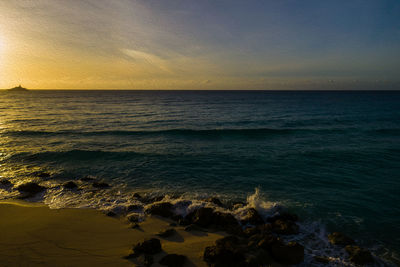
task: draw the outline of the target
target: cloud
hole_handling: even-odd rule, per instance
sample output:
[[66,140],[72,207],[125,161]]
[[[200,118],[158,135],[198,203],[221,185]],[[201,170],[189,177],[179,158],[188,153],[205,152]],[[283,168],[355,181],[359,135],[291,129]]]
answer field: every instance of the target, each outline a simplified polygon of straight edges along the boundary
[[150,53],[132,49],[122,49],[121,51],[126,55],[130,57],[135,62],[141,64],[145,64],[162,70],[169,73],[172,73],[172,71],[168,66],[168,62],[165,60],[155,55]]

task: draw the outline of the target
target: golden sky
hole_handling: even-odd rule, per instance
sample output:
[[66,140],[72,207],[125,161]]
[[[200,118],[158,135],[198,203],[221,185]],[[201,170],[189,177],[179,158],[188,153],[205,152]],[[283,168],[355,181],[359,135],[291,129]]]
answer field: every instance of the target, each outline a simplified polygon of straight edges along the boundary
[[21,83],[26,88],[47,89],[371,89],[394,89],[399,85],[399,20],[396,15],[399,5],[390,6],[390,11],[379,9],[379,3],[367,1],[366,7],[321,5],[317,0],[304,5],[293,5],[286,1],[279,3],[267,3],[263,1],[218,1],[188,1],[100,0],[65,1],[57,0],[14,0],[0,2],[0,88],[9,88]]

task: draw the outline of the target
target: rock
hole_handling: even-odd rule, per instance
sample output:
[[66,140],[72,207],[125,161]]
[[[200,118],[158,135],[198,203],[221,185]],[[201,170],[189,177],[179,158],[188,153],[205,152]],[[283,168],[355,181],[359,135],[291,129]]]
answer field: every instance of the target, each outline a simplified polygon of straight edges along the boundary
[[130,214],[127,216],[127,220],[132,223],[136,223],[140,221],[140,216],[137,214]]
[[116,213],[112,211],[108,211],[106,214],[106,216],[112,217],[116,217],[118,215]]
[[254,208],[249,208],[247,212],[247,215],[241,221],[242,224],[245,225],[247,224],[256,225],[264,224],[264,220],[263,219],[259,214]]
[[217,226],[219,226],[225,228],[225,227],[238,226],[238,222],[234,216],[232,214],[228,213],[218,212],[214,212],[213,221],[213,223]]
[[111,186],[107,183],[103,182],[93,182],[92,185],[93,187],[101,189],[105,189],[110,187]]
[[169,226],[174,227],[178,226],[177,225],[177,223],[173,223],[175,222],[171,223],[170,222]]
[[208,246],[210,247],[206,247],[203,255],[203,259],[209,266],[220,267],[238,267],[245,266],[245,262],[246,260],[245,256],[241,251],[237,250],[231,250],[223,247],[215,246]]
[[95,181],[95,178],[89,177],[90,176],[86,176],[80,179],[80,180],[84,182],[90,182]]
[[29,182],[18,186],[16,189],[21,192],[29,194],[31,196],[44,191],[47,189],[45,187],[41,186],[34,182]]
[[256,227],[247,227],[249,228],[245,228],[242,233],[244,233],[242,234],[246,237],[250,237],[259,233],[260,232],[258,228]]
[[139,256],[136,260],[138,266],[150,267],[153,263],[154,262],[153,257],[152,255],[147,254],[143,254]]
[[131,228],[134,229],[140,228],[140,225],[137,223],[133,223],[135,224],[132,224]]
[[9,180],[3,179],[1,180],[0,181],[0,186],[7,187],[13,186],[12,185],[12,184]]
[[51,175],[48,173],[44,172],[41,172],[36,174],[39,178],[49,178]]
[[278,220],[291,221],[295,222],[298,221],[299,218],[298,217],[296,214],[294,214],[287,212],[280,212],[280,213],[271,217],[267,218],[267,222],[273,223],[274,222]]
[[127,206],[125,210],[127,211],[125,212],[139,211],[143,209],[144,208],[140,205],[137,205],[134,204]]
[[155,238],[151,238],[151,239],[144,240],[143,242],[136,244],[133,248],[134,255],[147,254],[153,255],[154,254],[161,252],[161,244],[160,240]]
[[326,257],[319,256],[315,256],[313,257],[315,261],[320,262],[318,263],[328,264],[330,263],[330,259]]
[[345,248],[346,252],[350,255],[349,256],[350,261],[358,265],[363,265],[367,264],[374,263],[374,259],[369,251],[358,246],[352,245],[347,245]]
[[214,197],[211,197],[204,200],[207,202],[209,202],[221,207],[225,206],[223,204],[218,198]]
[[172,211],[173,206],[171,203],[167,202],[163,202],[161,203],[157,203],[151,206],[144,211],[148,214],[156,215],[164,217],[171,217],[174,215]]
[[293,234],[297,234],[299,231],[299,227],[295,222],[288,220],[286,221],[279,219],[272,224],[272,231],[278,234],[289,235]]
[[183,220],[183,219],[182,215],[174,215],[170,218],[173,220],[178,222],[182,220]]
[[62,186],[66,189],[71,189],[69,190],[76,189],[77,189],[78,186],[72,181],[70,181],[66,183]]
[[330,241],[333,245],[337,245],[344,246],[351,245],[355,244],[355,241],[349,237],[339,232],[334,232],[328,235],[329,242]]
[[227,236],[219,239],[215,242],[217,247],[224,247],[224,248],[233,250],[238,246],[239,242],[239,238],[235,236],[231,235],[232,236]]
[[192,220],[194,224],[204,227],[206,227],[211,226],[209,225],[213,223],[213,220],[214,212],[212,208],[208,208],[202,207],[203,208],[199,208],[195,213]]
[[274,244],[279,243],[280,241],[278,238],[270,234],[271,235],[264,235],[257,244],[257,248],[258,247],[265,250],[270,250]]
[[164,238],[167,238],[172,236],[176,234],[177,233],[175,229],[171,228],[172,229],[167,229],[157,234],[157,236]]
[[162,265],[164,265],[170,267],[182,267],[184,264],[186,260],[186,256],[182,255],[174,254],[169,254],[165,256],[158,262]]
[[272,261],[268,252],[264,250],[260,249],[254,251],[250,251],[252,252],[246,256],[246,267],[253,267],[268,266],[271,264],[271,260]]
[[272,245],[271,249],[271,253],[273,258],[278,262],[284,264],[299,264],[303,262],[304,258],[304,247],[296,242],[290,242],[287,244],[285,244],[281,242],[276,242]]
[[133,197],[139,200],[143,198],[142,197],[139,193],[135,193],[134,192]]

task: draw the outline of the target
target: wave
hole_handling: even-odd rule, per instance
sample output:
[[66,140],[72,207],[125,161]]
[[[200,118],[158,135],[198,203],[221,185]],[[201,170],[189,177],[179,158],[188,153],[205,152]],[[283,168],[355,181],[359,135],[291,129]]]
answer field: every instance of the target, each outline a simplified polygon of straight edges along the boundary
[[91,132],[66,130],[67,131],[31,131],[27,130],[17,131],[5,131],[0,135],[14,137],[28,137],[41,136],[45,137],[52,136],[72,136],[76,135],[81,136],[127,136],[144,137],[149,136],[192,137],[228,137],[232,136],[261,137],[276,135],[286,135],[302,133],[339,133],[344,131],[347,129],[334,129],[330,128],[316,129],[288,128],[246,128],[242,129],[230,128],[224,128],[220,129],[172,129],[152,131],[141,130],[133,131],[95,131]]

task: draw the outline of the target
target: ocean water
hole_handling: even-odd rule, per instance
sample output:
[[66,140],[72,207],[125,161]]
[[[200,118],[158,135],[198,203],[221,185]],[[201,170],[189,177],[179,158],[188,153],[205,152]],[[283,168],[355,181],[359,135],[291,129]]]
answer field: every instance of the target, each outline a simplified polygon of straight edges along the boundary
[[[0,176],[17,184],[37,178],[39,172],[51,173],[51,177],[41,178],[40,182],[52,188],[40,199],[54,208],[69,206],[76,207],[115,208],[130,201],[132,192],[178,196],[193,200],[215,195],[226,202],[249,199],[260,210],[267,212],[277,206],[282,206],[300,215],[304,236],[316,231],[321,238],[310,253],[323,249],[325,232],[342,231],[353,237],[362,245],[372,250],[376,256],[393,263],[399,263],[400,240],[400,92],[377,92],[223,91],[32,91],[24,93],[0,92]],[[64,192],[57,183],[78,179],[88,176],[111,183],[114,189],[98,193],[89,190],[85,193]],[[11,188],[0,188],[0,199],[14,198],[17,193]]]

